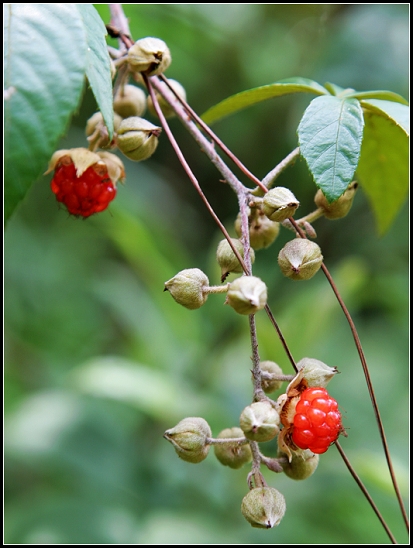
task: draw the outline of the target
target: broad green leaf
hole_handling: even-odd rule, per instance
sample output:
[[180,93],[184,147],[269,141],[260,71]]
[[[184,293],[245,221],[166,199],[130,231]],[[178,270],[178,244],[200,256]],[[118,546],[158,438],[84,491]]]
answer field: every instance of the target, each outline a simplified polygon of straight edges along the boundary
[[113,108],[112,83],[110,61],[105,38],[107,32],[102,20],[92,4],[76,4],[84,23],[88,47],[87,60],[86,75],[108,130],[110,138],[112,138],[113,132]]
[[359,160],[361,144],[363,135],[363,113],[359,102],[354,99],[341,99],[334,96],[318,97],[312,101],[306,110],[298,128],[300,151],[305,159],[317,185],[323,192],[330,202],[337,200],[346,189],[352,179]]
[[409,185],[409,141],[404,129],[389,117],[378,114],[372,111],[365,110],[365,122],[364,135],[359,164],[357,170],[357,177],[371,203],[376,219],[378,231],[381,235],[387,231],[407,197]]
[[381,116],[389,119],[402,128],[408,136],[409,134],[410,125],[409,114],[410,114],[409,107],[395,102],[384,100],[370,99],[372,100],[365,100],[361,101],[362,107]]
[[4,122],[5,187],[4,198],[5,222],[8,219],[31,185],[45,170],[59,139],[66,129],[69,118],[78,105],[83,87],[86,64],[87,45],[83,23],[75,4],[4,4],[5,21],[4,44],[5,65],[4,80],[5,87]]
[[304,93],[312,93],[318,95],[324,95],[328,94],[327,90],[322,86],[316,82],[305,78],[296,77],[280,81],[276,83],[255,88],[241,92],[229,97],[206,111],[202,116],[204,123],[211,124],[225,117],[262,101],[276,97],[299,92]]
[[408,101],[398,94],[394,92],[383,90],[378,90],[374,91],[356,92],[347,95],[347,97],[351,97],[355,98],[359,100],[376,99],[389,101],[403,104],[404,105],[409,105]]

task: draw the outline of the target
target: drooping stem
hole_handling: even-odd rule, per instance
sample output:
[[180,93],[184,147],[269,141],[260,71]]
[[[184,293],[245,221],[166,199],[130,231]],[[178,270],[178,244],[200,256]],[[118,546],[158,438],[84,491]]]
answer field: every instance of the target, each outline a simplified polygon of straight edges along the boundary
[[[365,378],[369,394],[375,415],[389,471],[393,485],[407,529],[409,531],[409,522],[395,474],[385,434],[384,428],[380,414],[367,363],[358,333],[353,320],[327,267],[322,263],[321,267],[339,303],[348,322],[358,352]],[[301,238],[306,238],[304,233],[293,218],[288,218]]]

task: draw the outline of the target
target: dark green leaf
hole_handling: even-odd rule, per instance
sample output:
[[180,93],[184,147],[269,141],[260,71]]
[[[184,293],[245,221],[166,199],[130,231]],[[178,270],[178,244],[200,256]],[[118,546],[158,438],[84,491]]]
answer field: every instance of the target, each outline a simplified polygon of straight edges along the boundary
[[410,127],[409,118],[409,107],[396,102],[373,99],[371,100],[361,101],[362,107],[367,110],[389,119],[402,128],[408,136]]
[[113,107],[112,84],[110,60],[105,39],[107,32],[102,20],[93,5],[89,4],[77,4],[78,9],[84,22],[88,47],[86,75],[97,102],[99,109],[102,114],[109,133],[110,138],[112,138],[113,132]]
[[5,121],[4,130],[5,154],[5,221],[9,218],[17,205],[24,197],[29,187],[47,169],[47,163],[67,125],[69,118],[78,105],[83,86],[86,64],[86,51],[87,47],[83,23],[75,4],[7,4],[4,11],[5,17]]
[[332,96],[315,98],[306,110],[298,128],[300,151],[305,159],[317,185],[323,192],[330,202],[337,200],[346,189],[352,179],[359,160],[360,151],[363,133],[363,113],[359,102],[354,99],[342,99]]
[[375,214],[379,233],[383,234],[387,231],[407,197],[409,185],[409,144],[407,135],[400,125],[396,124],[391,118],[380,115],[372,111],[366,111],[364,135],[359,164],[357,170],[357,177],[369,199]]
[[318,95],[325,95],[328,93],[326,89],[318,83],[306,78],[295,77],[272,84],[259,87],[244,91],[229,97],[206,111],[202,116],[204,123],[211,124],[225,117],[262,101],[279,96],[295,93],[312,93]]
[[408,101],[398,94],[394,92],[383,90],[378,90],[374,91],[358,92],[351,93],[346,97],[351,97],[355,98],[359,100],[372,99],[377,99],[400,103],[404,105],[408,105]]

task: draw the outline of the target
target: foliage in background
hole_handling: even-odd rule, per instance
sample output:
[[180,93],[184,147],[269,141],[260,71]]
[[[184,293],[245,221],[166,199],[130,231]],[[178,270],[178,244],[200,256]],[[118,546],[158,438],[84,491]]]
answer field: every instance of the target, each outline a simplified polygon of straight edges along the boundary
[[[386,537],[333,449],[323,458],[318,473],[303,485],[271,474],[267,480],[286,493],[288,512],[279,528],[269,534],[248,528],[238,510],[246,488],[242,472],[224,469],[210,457],[196,468],[171,458],[171,449],[162,438],[163,431],[190,413],[206,417],[215,432],[238,421],[240,411],[250,399],[249,344],[246,322],[212,301],[195,314],[179,308],[162,293],[163,283],[181,269],[197,264],[216,282],[220,276],[213,256],[219,236],[188,183],[164,138],[152,160],[144,165],[127,163],[127,183],[109,212],[81,223],[58,210],[46,178],[36,183],[6,228],[5,304],[6,366],[6,541],[10,543],[300,543],[383,542]],[[407,97],[407,6],[299,5],[200,6],[192,5],[124,5],[134,39],[151,34],[167,41],[174,60],[168,74],[185,84],[191,105],[200,113],[229,95],[295,74],[361,89],[390,89]],[[391,449],[400,468],[400,481],[407,491],[407,221],[405,208],[387,235],[378,241],[366,199],[360,194],[349,217],[335,224],[319,221],[319,244],[356,319],[368,358]],[[345,447],[399,539],[404,535],[385,468],[364,383],[348,329],[324,280],[317,278],[300,288],[282,278],[276,266],[276,250],[263,250],[256,273],[268,282],[271,305],[296,358],[315,356],[342,371],[331,392],[339,400],[350,428]],[[216,126],[222,138],[257,175],[261,177],[298,143],[294,130],[307,104],[288,97],[257,105]],[[231,228],[236,205],[229,191],[217,183],[218,177],[177,123],[173,128],[215,209]],[[305,208],[310,211],[313,192],[305,166],[300,162],[284,177]],[[97,106],[91,93],[87,90],[80,110],[61,146],[67,148],[82,143],[84,123]],[[289,368],[272,328],[258,315],[259,340],[264,359],[274,359]],[[370,33],[371,22],[384,30],[379,39]],[[39,153],[39,173],[45,171],[48,157]],[[107,7],[99,5],[104,21],[108,21]],[[348,44],[358,53],[356,65]],[[6,148],[6,162],[13,152]]]

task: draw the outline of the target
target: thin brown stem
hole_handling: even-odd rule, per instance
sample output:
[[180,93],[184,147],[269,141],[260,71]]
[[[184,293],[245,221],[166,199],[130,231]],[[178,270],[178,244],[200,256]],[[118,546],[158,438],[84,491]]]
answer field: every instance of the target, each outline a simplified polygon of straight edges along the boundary
[[233,154],[230,150],[219,138],[194,110],[190,106],[187,102],[182,99],[174,90],[164,75],[159,75],[160,79],[165,83],[185,109],[191,117],[204,131],[238,167],[246,176],[264,191],[266,192],[266,188],[256,176],[250,172],[237,156]]
[[335,444],[344,462],[353,478],[356,482],[359,487],[370,504],[373,510],[377,516],[390,539],[393,544],[397,544],[396,540],[373,500],[368,491],[355,471],[346,455],[339,442],[336,440]]
[[[328,269],[323,262],[321,267],[339,303],[348,322],[359,356],[362,366],[369,394],[375,415],[390,475],[397,498],[407,530],[409,531],[409,521],[395,474],[386,438],[383,424],[381,418],[370,375],[367,363],[358,333],[356,327],[348,310]],[[293,218],[288,218],[301,238],[306,238],[305,234]]]

